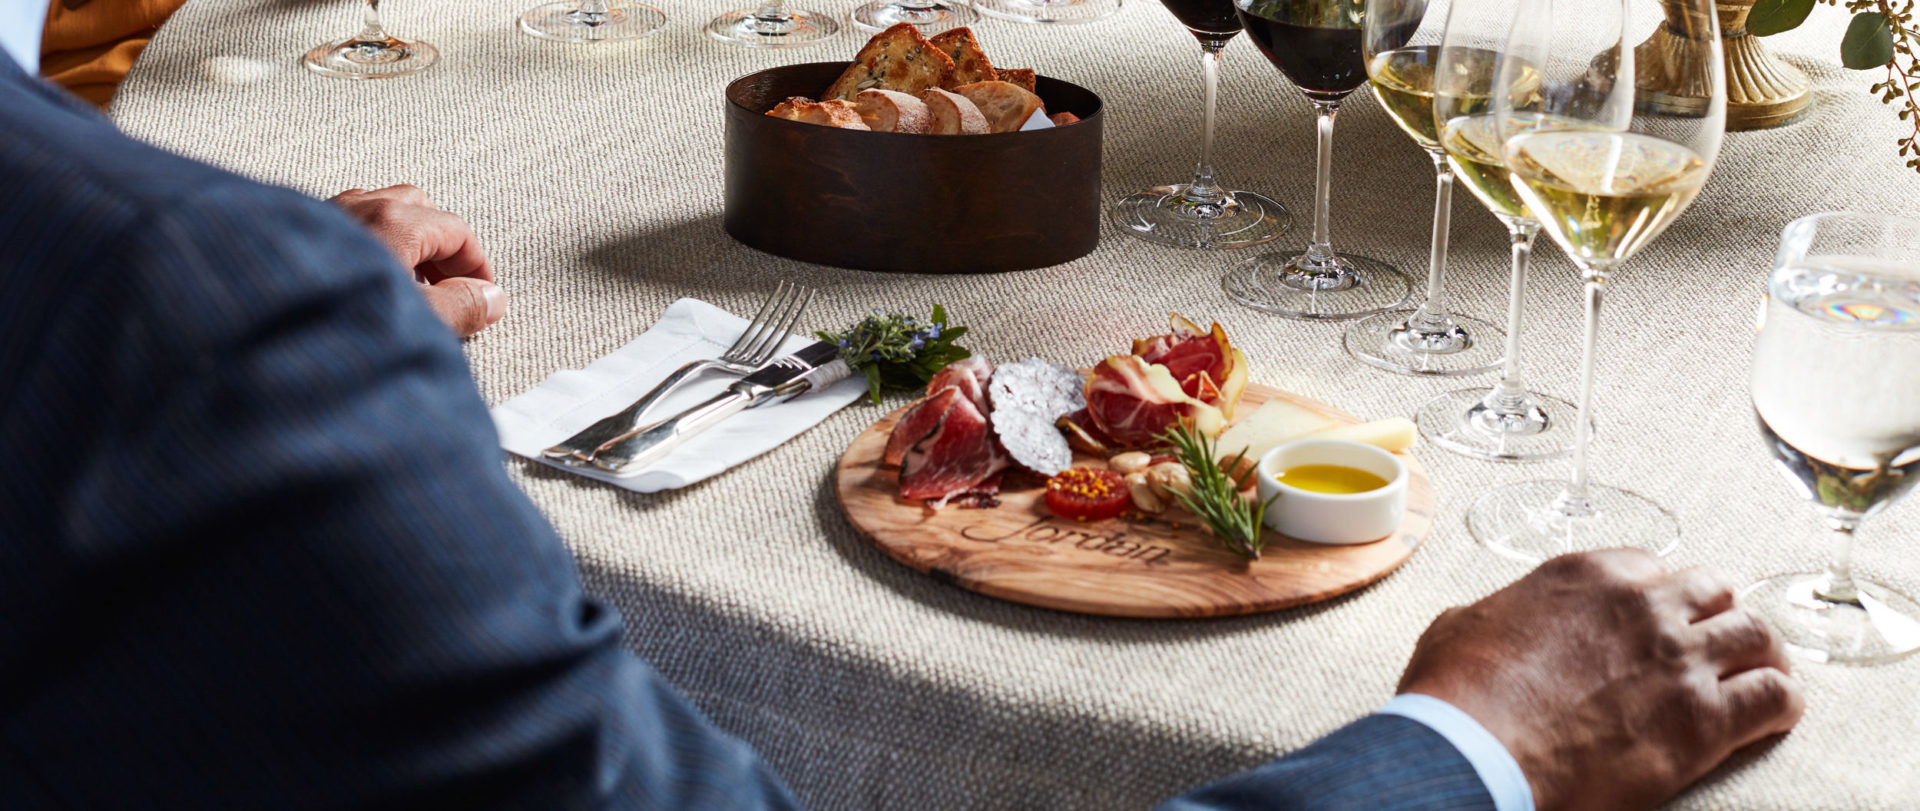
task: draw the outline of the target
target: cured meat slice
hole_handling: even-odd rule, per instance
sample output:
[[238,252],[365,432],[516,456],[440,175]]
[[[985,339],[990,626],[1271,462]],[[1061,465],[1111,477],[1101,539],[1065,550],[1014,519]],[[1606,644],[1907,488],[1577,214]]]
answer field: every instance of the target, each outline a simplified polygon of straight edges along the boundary
[[992,406],[990,420],[1002,446],[1016,462],[1033,471],[1051,476],[1071,466],[1072,450],[1055,422],[1062,416],[1084,407],[1084,379],[1077,371],[1036,358],[1030,359],[1004,365],[993,375],[989,389]]
[[1229,420],[1247,382],[1247,364],[1243,353],[1231,346],[1223,330],[1216,321],[1208,331],[1203,331],[1191,322],[1176,314],[1171,317],[1171,334],[1134,340],[1133,353],[1147,363],[1165,366],[1187,395],[1219,408]]
[[966,398],[971,400],[983,414],[990,410],[987,389],[995,368],[983,356],[973,355],[967,358],[951,363],[933,376],[926,391],[930,395],[947,386],[958,386]]
[[997,495],[1000,490],[1003,477],[1003,473],[995,473],[973,487],[944,499],[944,504],[937,502],[928,505],[936,510],[948,505],[956,506],[965,509],[981,509],[997,507],[1000,502]]
[[1147,363],[1135,355],[1110,357],[1096,368],[1085,389],[1088,411],[1094,422],[1119,447],[1140,447],[1154,444],[1158,437],[1183,419],[1190,420],[1199,432],[1216,437],[1226,422],[1219,408],[1187,395],[1165,366]]
[[1113,440],[1104,433],[1094,421],[1087,409],[1083,407],[1060,418],[1056,424],[1065,435],[1071,447],[1084,452],[1105,455],[1109,454],[1115,446]]
[[956,386],[949,385],[936,390],[909,406],[889,435],[882,461],[887,465],[900,465],[908,450],[914,445],[934,432],[956,401],[965,398],[962,389]]
[[969,490],[1007,466],[1007,459],[997,445],[986,417],[968,400],[955,397],[951,408],[945,411],[934,430],[907,450],[901,462],[900,484],[902,497],[940,500]]

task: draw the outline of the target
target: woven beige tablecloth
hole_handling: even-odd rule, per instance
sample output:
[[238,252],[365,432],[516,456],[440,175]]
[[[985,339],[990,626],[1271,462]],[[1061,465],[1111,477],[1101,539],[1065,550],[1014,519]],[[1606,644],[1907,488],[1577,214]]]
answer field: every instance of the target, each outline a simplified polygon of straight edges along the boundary
[[[896,564],[856,535],[841,515],[828,478],[837,455],[883,409],[856,405],[782,447],[714,480],[677,492],[638,496],[510,459],[505,466],[567,539],[589,587],[625,613],[630,642],[718,722],[758,747],[810,806],[822,808],[1135,808],[1302,745],[1386,701],[1418,634],[1443,607],[1476,599],[1526,571],[1475,546],[1461,516],[1478,492],[1508,481],[1565,475],[1564,465],[1499,466],[1422,448],[1442,510],[1429,542],[1390,578],[1353,595],[1303,609],[1222,621],[1123,621],[1033,609],[955,589]],[[466,345],[480,391],[494,404],[628,342],[681,295],[749,313],[776,278],[800,279],[825,291],[806,319],[813,328],[844,325],[870,309],[945,305],[973,330],[966,344],[996,360],[1032,354],[1083,365],[1163,328],[1168,310],[1221,321],[1253,358],[1253,378],[1371,417],[1410,414],[1425,398],[1469,383],[1399,377],[1365,367],[1338,349],[1340,325],[1291,322],[1238,307],[1219,288],[1222,267],[1251,254],[1161,250],[1108,229],[1094,254],[1063,266],[1013,274],[918,277],[847,271],[780,259],[737,245],[721,231],[722,86],[770,65],[849,58],[861,36],[788,52],[752,52],[709,41],[700,27],[729,1],[668,2],[669,29],[640,43],[584,47],[533,40],[514,28],[519,0],[402,0],[384,6],[390,30],[439,45],[444,63],[417,77],[359,84],[318,78],[296,64],[305,49],[356,28],[357,2],[192,0],[159,32],[118,95],[111,115],[135,137],[314,195],[410,181],[474,224],[511,296],[507,318]],[[1771,469],[1748,410],[1747,374],[1756,308],[1781,226],[1818,210],[1912,211],[1920,205],[1920,176],[1901,166],[1893,144],[1905,125],[1863,91],[1882,74],[1841,70],[1835,53],[1846,14],[1821,5],[1807,28],[1768,42],[1815,77],[1816,110],[1806,122],[1776,131],[1730,134],[1706,191],[1666,235],[1625,266],[1604,319],[1596,477],[1656,495],[1684,525],[1673,565],[1716,564],[1737,581],[1816,566],[1826,550],[1819,525]],[[1920,659],[1869,670],[1802,664],[1809,711],[1793,735],[1710,776],[1676,803],[1687,808],[1920,808]],[[976,29],[996,63],[1033,67],[1100,92],[1106,101],[1105,197],[1185,178],[1197,147],[1197,47],[1157,3],[1133,0],[1118,16],[1090,27],[1046,28],[988,21]],[[1335,244],[1423,271],[1431,216],[1430,165],[1363,92],[1341,112],[1335,151]],[[1281,246],[1303,241],[1311,207],[1313,128],[1308,105],[1247,42],[1234,42],[1226,61],[1217,158],[1229,184],[1266,191],[1294,208],[1300,220]],[[1578,288],[1572,266],[1543,238],[1531,293],[1528,364],[1538,388],[1572,397],[1577,356]],[[1502,321],[1507,274],[1505,232],[1464,192],[1454,202],[1452,283],[1460,310]],[[1859,570],[1920,595],[1920,497],[1871,520],[1858,537]],[[805,0],[844,15],[852,0]]]

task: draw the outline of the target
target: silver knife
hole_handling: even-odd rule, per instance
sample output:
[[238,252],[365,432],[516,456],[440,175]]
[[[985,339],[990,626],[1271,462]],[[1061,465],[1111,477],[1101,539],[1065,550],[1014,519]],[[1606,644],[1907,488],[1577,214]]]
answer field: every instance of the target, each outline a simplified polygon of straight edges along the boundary
[[600,469],[622,476],[634,475],[665,456],[687,439],[742,411],[771,401],[788,399],[810,390],[823,388],[849,376],[851,371],[839,356],[839,347],[834,343],[818,341],[784,357],[774,360],[728,387],[727,391],[668,419],[629,431],[599,446],[593,454],[593,464]]

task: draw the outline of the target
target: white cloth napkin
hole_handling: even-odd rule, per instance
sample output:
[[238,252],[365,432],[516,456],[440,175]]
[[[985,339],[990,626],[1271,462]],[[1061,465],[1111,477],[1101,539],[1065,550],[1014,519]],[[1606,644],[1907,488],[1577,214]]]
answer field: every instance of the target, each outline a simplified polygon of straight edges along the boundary
[[[862,396],[867,388],[864,376],[856,375],[819,391],[744,411],[692,438],[640,474],[621,478],[595,468],[570,466],[545,460],[539,452],[635,401],[679,367],[691,361],[717,358],[743,333],[749,322],[705,302],[685,297],[673,303],[654,326],[624,346],[581,369],[556,372],[534,388],[495,407],[491,412],[503,448],[511,453],[630,490],[648,492],[678,488],[704,480],[755,457],[801,433]],[[668,417],[721,392],[737,378],[717,370],[695,376],[650,408],[644,419],[649,422]],[[810,343],[812,339],[791,335],[778,353],[790,353]]]

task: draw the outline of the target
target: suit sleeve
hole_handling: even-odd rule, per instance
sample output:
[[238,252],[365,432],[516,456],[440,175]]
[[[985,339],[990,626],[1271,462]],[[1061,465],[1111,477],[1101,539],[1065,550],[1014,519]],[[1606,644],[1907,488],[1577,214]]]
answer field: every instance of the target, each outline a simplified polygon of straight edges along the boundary
[[16,664],[0,669],[1,782],[67,807],[484,808],[790,808],[795,802],[777,776],[743,743],[719,731],[620,642],[619,617],[581,589],[571,556],[539,513],[505,476],[491,423],[454,338],[430,313],[383,248],[329,205],[233,179],[199,190],[101,239],[97,264],[59,270],[73,287],[40,314],[44,355],[29,364],[24,387],[38,399],[14,433],[44,467],[33,514],[47,517],[6,554],[17,568],[11,603],[38,613],[5,635]]
[[1229,809],[1284,809],[1291,811],[1347,809],[1437,811],[1444,809],[1492,810],[1494,800],[1472,764],[1445,737],[1419,721],[1395,715],[1368,715],[1297,751],[1262,766],[1195,789],[1162,805],[1161,811],[1225,811]]

